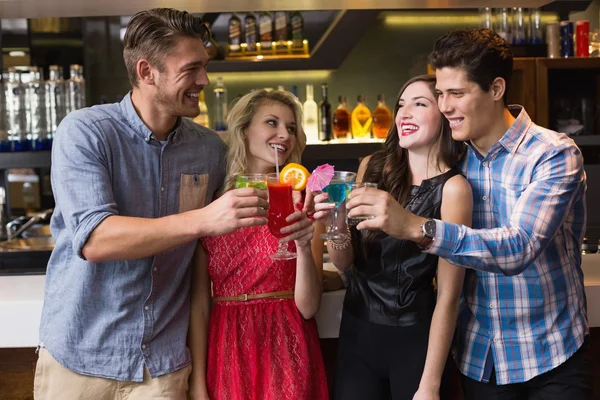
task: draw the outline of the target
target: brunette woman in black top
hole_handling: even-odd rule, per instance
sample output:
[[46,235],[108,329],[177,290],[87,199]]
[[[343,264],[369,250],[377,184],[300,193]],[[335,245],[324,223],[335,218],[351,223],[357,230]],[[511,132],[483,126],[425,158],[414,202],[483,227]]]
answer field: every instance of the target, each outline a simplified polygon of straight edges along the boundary
[[341,400],[389,399],[400,400],[431,400],[444,398],[441,382],[455,328],[465,270],[422,251],[429,243],[426,234],[420,244],[394,238],[397,227],[394,210],[403,207],[417,215],[470,225],[472,214],[472,191],[466,180],[455,167],[464,145],[453,140],[448,122],[438,109],[434,75],[411,78],[401,89],[394,111],[395,123],[389,132],[383,148],[363,161],[359,168],[357,181],[377,183],[378,188],[359,188],[351,193],[347,204],[348,216],[368,215],[373,217],[351,228],[351,240],[328,243],[328,251],[334,264],[340,271],[352,266],[352,276],[346,293],[339,340],[335,398]]

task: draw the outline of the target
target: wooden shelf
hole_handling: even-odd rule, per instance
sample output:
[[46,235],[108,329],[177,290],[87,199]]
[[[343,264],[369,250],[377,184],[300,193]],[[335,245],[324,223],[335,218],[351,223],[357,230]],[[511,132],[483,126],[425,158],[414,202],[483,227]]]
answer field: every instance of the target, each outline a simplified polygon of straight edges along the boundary
[[561,58],[549,58],[546,57],[542,58],[535,58],[537,64],[542,65],[547,69],[589,69],[600,68],[600,58],[596,57],[583,57]]
[[343,160],[358,159],[369,155],[382,148],[384,142],[374,139],[373,139],[362,142],[346,141],[339,141],[325,142],[322,144],[308,144],[305,149],[302,156],[302,160],[321,160],[325,161],[332,160]]
[[0,170],[23,168],[49,168],[51,163],[51,151],[32,151],[29,152],[0,153]]
[[581,136],[571,136],[571,140],[572,138],[578,146],[600,146],[600,135],[583,135]]
[[[580,78],[579,73],[574,71],[592,71],[595,76],[589,83],[590,86],[597,86],[600,78],[600,58],[593,57],[583,58],[574,57],[572,58],[535,58],[536,102],[537,107],[535,121],[538,125],[551,128],[550,117],[550,100],[551,91],[549,87],[551,83],[555,85],[558,84],[555,80],[550,81],[549,76],[552,71],[564,71],[573,70],[574,78]],[[560,84],[565,85],[570,85],[567,79]]]
[[262,60],[252,56],[249,60],[228,59],[224,60],[212,60],[208,66],[208,72],[242,72],[296,70],[332,70],[338,68],[363,36],[365,32],[376,20],[380,10],[345,10],[339,12],[319,41],[314,44],[311,43],[312,49],[309,56],[301,55],[265,56]]

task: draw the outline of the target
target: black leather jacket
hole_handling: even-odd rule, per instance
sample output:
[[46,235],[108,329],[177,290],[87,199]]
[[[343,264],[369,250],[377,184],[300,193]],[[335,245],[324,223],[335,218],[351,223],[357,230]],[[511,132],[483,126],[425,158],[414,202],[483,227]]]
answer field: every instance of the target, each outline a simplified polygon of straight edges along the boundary
[[[421,251],[417,244],[411,241],[399,240],[381,232],[365,243],[362,233],[352,228],[352,241],[354,252],[354,262],[351,278],[344,301],[344,309],[359,318],[375,323],[393,326],[406,326],[421,322],[430,321],[435,305],[435,296],[433,281],[437,271],[438,257]],[[443,186],[448,179],[460,173],[455,168],[425,181],[421,185],[412,187],[411,195],[405,208],[416,215],[439,219],[442,199]]]

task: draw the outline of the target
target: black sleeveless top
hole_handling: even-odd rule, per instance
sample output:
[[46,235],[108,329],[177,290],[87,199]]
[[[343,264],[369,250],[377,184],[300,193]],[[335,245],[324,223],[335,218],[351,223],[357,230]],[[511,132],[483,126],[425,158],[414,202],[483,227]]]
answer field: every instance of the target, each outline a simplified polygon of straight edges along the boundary
[[[344,310],[361,319],[380,324],[394,326],[409,326],[421,321],[429,323],[435,306],[435,297],[433,281],[437,271],[438,257],[421,251],[415,242],[392,238],[383,232],[379,232],[366,243],[362,233],[352,228],[352,243],[354,251],[354,261],[351,280],[348,286],[344,302]],[[430,218],[440,219],[443,188],[446,181],[460,172],[456,168],[430,179],[423,180],[420,186],[413,186],[405,209],[417,215]]]

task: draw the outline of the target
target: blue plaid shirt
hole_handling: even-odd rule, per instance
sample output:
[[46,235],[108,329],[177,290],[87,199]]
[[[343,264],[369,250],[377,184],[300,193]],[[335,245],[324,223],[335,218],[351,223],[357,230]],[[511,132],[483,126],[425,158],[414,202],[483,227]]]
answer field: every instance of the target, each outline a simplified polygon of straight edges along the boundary
[[463,374],[478,381],[488,382],[490,368],[486,371],[486,361],[492,356],[498,384],[509,384],[527,381],[562,364],[581,346],[588,331],[586,301],[580,251],[586,220],[585,192],[586,188],[582,154],[573,141],[565,135],[535,125],[521,106],[510,109],[518,117],[501,139],[493,145],[485,158],[470,146],[461,163],[461,170],[472,186],[474,199],[473,228],[438,221],[435,240],[429,251],[457,265],[468,267],[454,351],[456,361]]

